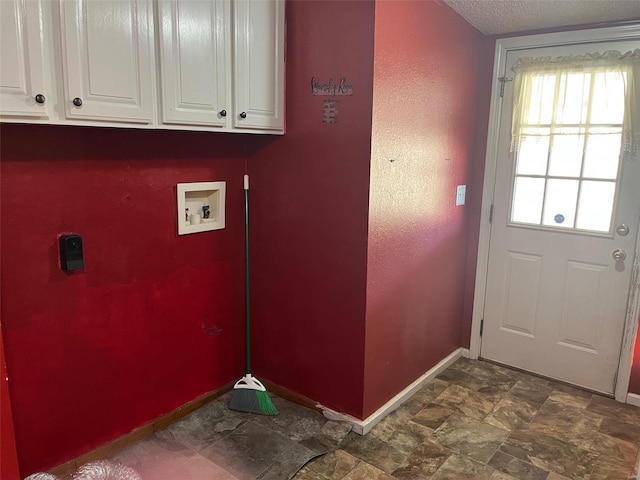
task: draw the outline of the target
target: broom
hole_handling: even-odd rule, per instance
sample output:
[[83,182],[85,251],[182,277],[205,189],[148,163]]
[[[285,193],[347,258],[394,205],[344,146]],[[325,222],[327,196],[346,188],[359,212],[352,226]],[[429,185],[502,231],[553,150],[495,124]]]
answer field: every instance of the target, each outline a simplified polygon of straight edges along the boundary
[[249,276],[250,272],[249,261],[249,198],[248,194],[249,188],[249,176],[244,174],[244,194],[245,216],[245,318],[246,330],[245,334],[246,346],[246,375],[241,378],[234,386],[231,400],[229,406],[230,409],[248,413],[256,413],[266,415],[277,415],[278,412],[264,386],[261,382],[251,375],[250,328],[250,283]]

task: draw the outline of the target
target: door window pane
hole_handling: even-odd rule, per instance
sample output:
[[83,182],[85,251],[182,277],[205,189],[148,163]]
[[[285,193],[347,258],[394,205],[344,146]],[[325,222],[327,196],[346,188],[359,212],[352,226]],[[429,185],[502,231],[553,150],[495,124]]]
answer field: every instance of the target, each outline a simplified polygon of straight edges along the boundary
[[554,136],[553,144],[551,149],[549,171],[549,176],[558,176],[579,177],[582,163],[584,140],[584,136],[577,134],[578,129],[565,129]]
[[584,177],[600,179],[617,179],[619,161],[621,149],[621,133],[604,133],[589,136],[585,154]]
[[511,221],[518,223],[530,223],[540,225],[544,195],[544,186],[545,182],[544,178],[517,177],[515,181],[512,208]]
[[582,182],[576,227],[580,229],[602,232],[608,232],[610,229],[615,193],[615,182],[597,181],[585,181]]
[[548,179],[547,183],[547,187],[544,204],[543,225],[564,228],[574,228],[576,204],[579,185],[579,180]]
[[547,168],[547,162],[549,147],[549,135],[545,136],[527,136],[523,138],[517,154],[517,166],[516,173],[519,175],[545,175]]

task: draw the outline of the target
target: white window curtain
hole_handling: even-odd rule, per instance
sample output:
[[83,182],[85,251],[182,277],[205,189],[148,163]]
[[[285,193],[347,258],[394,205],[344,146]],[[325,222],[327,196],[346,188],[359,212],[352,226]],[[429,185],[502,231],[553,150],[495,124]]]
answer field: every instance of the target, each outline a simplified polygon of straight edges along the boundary
[[521,58],[514,66],[514,99],[511,150],[517,152],[524,141],[549,140],[549,149],[559,140],[579,139],[585,149],[588,142],[606,135],[608,144],[620,145],[621,151],[635,155],[640,151],[640,49],[623,53],[615,51],[565,57]]

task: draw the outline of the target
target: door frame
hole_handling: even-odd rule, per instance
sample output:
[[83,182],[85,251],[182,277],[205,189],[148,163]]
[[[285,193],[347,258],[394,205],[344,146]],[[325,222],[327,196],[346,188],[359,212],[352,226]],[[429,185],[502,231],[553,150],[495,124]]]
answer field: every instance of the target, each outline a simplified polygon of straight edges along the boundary
[[[486,155],[482,197],[481,216],[472,318],[470,348],[470,358],[476,359],[480,356],[481,342],[480,330],[484,311],[488,269],[491,228],[489,218],[494,196],[497,167],[498,137],[501,118],[502,100],[500,92],[499,78],[506,65],[507,52],[534,48],[614,41],[640,40],[640,24],[601,28],[497,39],[495,48]],[[615,400],[622,402],[627,402],[634,342],[640,314],[640,235],[636,234],[636,254],[633,262],[630,293],[628,302],[620,356],[615,384]]]

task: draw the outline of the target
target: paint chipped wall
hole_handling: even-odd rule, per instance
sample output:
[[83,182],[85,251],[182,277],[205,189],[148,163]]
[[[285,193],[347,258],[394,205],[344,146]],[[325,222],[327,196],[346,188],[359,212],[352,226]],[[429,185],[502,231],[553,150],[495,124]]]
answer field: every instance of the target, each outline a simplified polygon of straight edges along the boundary
[[[192,132],[172,132],[97,128],[2,125],[1,164],[1,314],[18,450],[22,476],[50,468],[116,438],[184,404],[198,396],[229,383],[242,373],[244,316],[242,176],[244,172],[245,141],[239,136]],[[226,229],[178,237],[176,231],[176,183],[215,180],[227,181]],[[84,238],[85,270],[68,275],[59,270],[56,234],[73,231]]]

